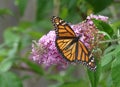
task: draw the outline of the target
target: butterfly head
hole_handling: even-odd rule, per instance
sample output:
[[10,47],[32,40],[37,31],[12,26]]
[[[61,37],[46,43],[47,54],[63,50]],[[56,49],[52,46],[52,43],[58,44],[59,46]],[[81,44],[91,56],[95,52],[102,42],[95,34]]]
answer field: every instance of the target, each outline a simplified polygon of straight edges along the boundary
[[57,25],[59,25],[60,21],[60,18],[59,18],[55,16],[52,17],[52,22]]

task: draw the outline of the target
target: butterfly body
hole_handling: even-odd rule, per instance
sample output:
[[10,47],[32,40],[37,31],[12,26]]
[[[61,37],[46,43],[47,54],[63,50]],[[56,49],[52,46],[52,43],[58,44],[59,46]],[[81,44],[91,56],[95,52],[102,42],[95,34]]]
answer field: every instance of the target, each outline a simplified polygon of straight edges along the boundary
[[77,62],[82,63],[82,64],[87,66],[89,69],[94,70],[96,69],[96,67],[95,63],[94,58],[90,52],[89,52],[87,48],[83,43],[83,42],[79,40],[81,36],[76,36],[75,32],[72,29],[69,25],[69,24],[65,22],[65,21],[58,17],[54,16],[53,15],[52,21],[55,27],[55,31],[56,35],[55,43],[58,51],[62,56],[64,58],[68,61],[71,62]]

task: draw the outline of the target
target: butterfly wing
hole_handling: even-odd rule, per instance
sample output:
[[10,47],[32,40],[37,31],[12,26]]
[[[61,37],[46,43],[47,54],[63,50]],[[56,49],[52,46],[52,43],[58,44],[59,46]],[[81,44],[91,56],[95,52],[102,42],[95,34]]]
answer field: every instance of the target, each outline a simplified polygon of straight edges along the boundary
[[85,65],[90,69],[94,71],[95,71],[96,67],[95,61],[93,56],[92,55],[88,50],[84,44],[80,41],[77,42],[79,43],[74,43],[71,45],[70,43],[73,41],[70,39],[57,39],[56,42],[57,45],[56,45],[59,51],[64,58],[71,62],[75,62],[82,63],[84,65]]
[[58,49],[58,50],[64,58],[71,62],[75,61],[76,57],[76,45],[78,44],[75,43],[71,45],[72,39],[57,39],[56,41],[56,45]]
[[92,70],[95,70],[96,68],[96,66],[94,58],[91,53],[90,53],[85,45],[80,41],[78,43],[78,48],[77,46],[78,50],[77,49],[78,53],[77,51],[78,55],[77,58],[76,58],[78,62],[80,62],[84,65],[85,65]]
[[53,15],[52,21],[55,27],[55,32],[57,36],[57,38],[58,38],[69,39],[67,38],[72,39],[76,37],[76,36],[74,32],[71,28],[65,21],[58,17],[54,16]]
[[74,32],[71,28],[65,21],[58,17],[54,16],[53,15],[52,21],[55,27],[56,39],[55,43],[56,41],[56,46],[58,50],[63,57],[69,61],[75,61],[76,56],[75,54],[76,52],[75,53],[76,49],[75,51],[76,45],[76,43],[72,44],[71,44],[74,38],[76,38],[76,36]]

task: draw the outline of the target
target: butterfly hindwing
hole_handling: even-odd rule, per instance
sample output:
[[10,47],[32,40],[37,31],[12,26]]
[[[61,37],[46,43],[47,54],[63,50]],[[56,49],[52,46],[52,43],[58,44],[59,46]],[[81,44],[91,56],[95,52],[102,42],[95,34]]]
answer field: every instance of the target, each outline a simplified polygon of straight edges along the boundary
[[75,61],[76,56],[75,52],[76,54],[75,50],[76,52],[76,43],[75,43],[71,45],[70,45],[72,41],[72,39],[59,39],[61,40],[57,39],[56,41],[56,45],[59,51],[63,57],[71,62]]
[[78,53],[77,60],[88,66],[88,68],[93,69],[93,71],[96,67],[95,63],[94,58],[90,52],[88,50],[84,44],[80,41],[78,43]]

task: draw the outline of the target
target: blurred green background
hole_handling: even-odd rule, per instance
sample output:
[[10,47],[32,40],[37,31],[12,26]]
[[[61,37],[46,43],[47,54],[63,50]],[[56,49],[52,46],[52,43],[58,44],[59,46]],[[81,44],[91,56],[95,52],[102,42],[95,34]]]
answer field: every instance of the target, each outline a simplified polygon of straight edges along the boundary
[[[120,87],[120,40],[119,42],[120,33],[119,28],[120,30],[120,0],[0,0],[0,87]],[[53,15],[55,16],[59,16],[65,20],[73,24],[79,23],[80,22],[84,20],[91,13],[98,15],[103,15],[109,17],[110,24],[100,23],[102,24],[98,26],[102,26],[104,32],[109,34],[109,40],[107,39],[110,43],[106,45],[106,49],[104,49],[103,54],[100,59],[98,65],[98,69],[95,73],[88,70],[81,65],[77,66],[73,66],[71,65],[68,69],[61,71],[57,71],[55,66],[52,67],[47,70],[43,68],[39,65],[30,60],[30,56],[32,40],[38,40],[42,35],[47,34],[50,30],[54,30],[50,19]],[[109,32],[113,32],[110,35]]]

